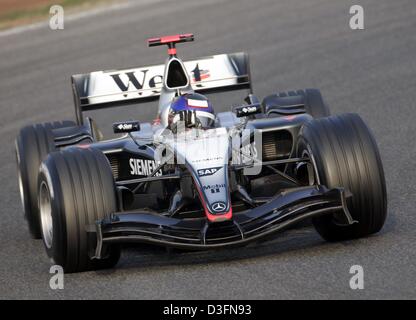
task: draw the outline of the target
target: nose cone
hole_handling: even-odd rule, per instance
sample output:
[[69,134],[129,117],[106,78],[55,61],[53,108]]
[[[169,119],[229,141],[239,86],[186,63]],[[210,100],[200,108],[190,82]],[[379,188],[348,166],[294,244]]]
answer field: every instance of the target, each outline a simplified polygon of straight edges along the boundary
[[178,157],[178,161],[182,157],[186,166],[191,173],[203,207],[208,220],[214,222],[228,220],[232,218],[232,213],[229,188],[228,173],[229,147],[229,137],[225,128],[218,128],[209,130],[200,130],[199,135],[184,134],[188,137],[181,141],[179,137],[176,146],[176,150]]

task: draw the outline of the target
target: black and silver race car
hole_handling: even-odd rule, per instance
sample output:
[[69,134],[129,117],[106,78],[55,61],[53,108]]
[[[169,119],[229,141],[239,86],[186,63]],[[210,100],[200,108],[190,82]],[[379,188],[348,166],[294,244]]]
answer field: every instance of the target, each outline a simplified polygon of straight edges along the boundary
[[[369,129],[357,114],[331,115],[318,89],[307,89],[269,95],[260,101],[252,92],[248,55],[244,53],[221,54],[184,62],[178,58],[175,44],[194,40],[192,33],[149,39],[149,46],[168,45],[168,58],[166,64],[121,70],[102,71],[72,76],[72,85],[75,104],[76,120],[33,125],[22,128],[16,140],[16,153],[20,194],[31,235],[35,238],[42,238],[48,255],[68,273],[115,266],[119,258],[121,243],[145,243],[190,250],[214,249],[238,246],[265,239],[303,220],[311,219],[316,229],[324,239],[332,241],[363,237],[379,231],[384,224],[387,208],[385,180],[377,145]],[[151,123],[130,120],[114,123],[113,130],[118,138],[105,140],[96,123],[89,117],[85,117],[85,111],[155,101],[159,103],[156,120]],[[203,94],[223,92],[246,88],[248,92],[241,106],[235,106],[226,112],[213,113],[209,101]]]

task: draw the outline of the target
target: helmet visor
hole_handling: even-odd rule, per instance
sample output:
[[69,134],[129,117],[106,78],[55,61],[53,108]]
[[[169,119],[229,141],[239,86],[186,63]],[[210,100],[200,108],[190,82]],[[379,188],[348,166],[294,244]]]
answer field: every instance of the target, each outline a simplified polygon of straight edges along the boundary
[[[205,112],[196,110],[193,117],[190,118],[192,119],[191,123],[187,123],[187,127],[194,127],[206,129],[208,128],[212,128],[214,124],[215,120],[215,116],[209,112]],[[180,113],[176,114],[172,117],[171,125],[175,125],[178,121],[184,121],[181,117]]]

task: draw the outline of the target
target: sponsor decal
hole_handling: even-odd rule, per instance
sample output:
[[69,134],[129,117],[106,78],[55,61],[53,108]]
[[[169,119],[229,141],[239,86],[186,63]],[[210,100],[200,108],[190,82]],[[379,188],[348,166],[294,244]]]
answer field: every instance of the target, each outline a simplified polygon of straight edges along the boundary
[[[146,88],[150,88],[150,89],[159,87],[163,82],[163,76],[160,74],[152,75],[148,75],[148,71],[152,71],[148,68],[140,69],[123,73],[115,73],[110,75],[120,90],[124,92],[131,90],[141,90]],[[195,67],[192,71],[194,83],[206,79],[210,77],[209,71],[199,69],[199,65],[197,63]],[[143,93],[139,92],[137,93],[140,95]]]
[[212,185],[206,185],[202,187],[204,191],[206,191],[210,190],[212,194],[213,193],[219,193],[221,189],[226,187],[225,184],[216,184]]
[[[149,97],[160,95],[164,80],[164,69],[165,65],[155,65],[151,66],[118,70],[113,70],[97,71],[82,75],[75,81],[80,90],[79,94],[84,104],[96,104]],[[194,89],[225,87],[231,85],[241,85],[246,86],[249,82],[249,75],[241,72],[246,72],[244,64],[242,70],[238,70],[234,68],[235,63],[241,62],[246,63],[245,56],[241,53],[236,53],[231,55],[223,54],[202,58],[198,60],[186,61],[184,63],[186,71],[190,78],[191,84]]]
[[189,106],[191,107],[202,108],[208,108],[208,101],[206,100],[202,100],[188,99],[187,101]]
[[198,159],[192,160],[193,163],[197,163],[204,162],[212,161],[223,160],[223,157],[222,156],[219,156],[215,157],[202,159]]
[[261,108],[260,104],[254,104],[250,105],[242,106],[235,108],[235,110],[237,117],[241,117],[259,113],[261,112]]
[[257,110],[257,107],[244,107],[242,110],[243,113],[250,113],[257,112],[258,108]]
[[198,176],[202,177],[206,176],[210,176],[214,174],[219,171],[222,167],[220,166],[221,167],[216,167],[201,169],[197,170]]
[[211,205],[211,209],[215,212],[223,212],[226,208],[227,206],[225,202],[224,202],[218,201],[220,202],[216,202]]
[[192,70],[192,78],[193,82],[198,82],[202,80],[208,79],[210,77],[210,73],[209,70],[205,69],[205,70],[199,68],[199,64],[197,64],[195,68],[195,69]]
[[125,124],[120,124],[116,127],[120,130],[130,130],[134,127],[133,126],[132,124],[123,123]]
[[[130,174],[133,175],[146,176],[150,176],[150,175],[157,167],[158,166],[154,160],[142,159],[138,159],[130,158],[129,161],[130,169]],[[157,176],[161,176],[162,174],[161,170],[160,170],[154,175]]]
[[123,122],[117,122],[113,124],[113,132],[116,133],[124,133],[128,132],[139,131],[140,129],[140,123],[136,121],[125,121]]

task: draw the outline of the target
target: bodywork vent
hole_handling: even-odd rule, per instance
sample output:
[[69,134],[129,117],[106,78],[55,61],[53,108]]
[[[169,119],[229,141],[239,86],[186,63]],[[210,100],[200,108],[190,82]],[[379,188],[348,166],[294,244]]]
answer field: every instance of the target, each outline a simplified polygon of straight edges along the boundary
[[108,154],[106,155],[110,163],[111,169],[115,180],[117,180],[119,178],[120,162],[117,156],[117,155]]
[[279,131],[267,132],[263,133],[262,140],[262,156],[263,161],[271,161],[276,160],[280,158],[284,158],[289,157],[292,149],[292,143],[293,143],[291,134],[286,130],[277,130]]

